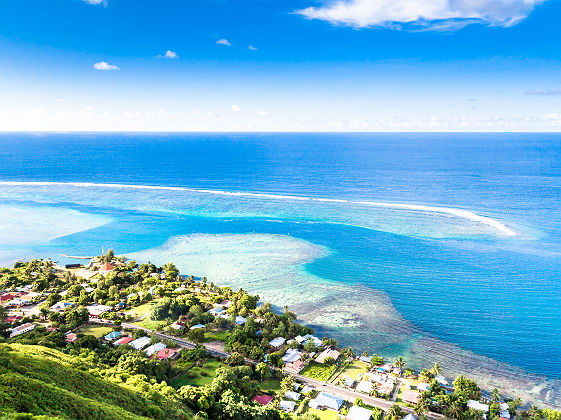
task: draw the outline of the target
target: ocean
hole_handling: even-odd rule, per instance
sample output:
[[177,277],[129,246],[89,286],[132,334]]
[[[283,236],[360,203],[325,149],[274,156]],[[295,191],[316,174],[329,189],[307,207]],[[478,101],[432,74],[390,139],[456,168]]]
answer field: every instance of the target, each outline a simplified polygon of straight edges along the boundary
[[281,308],[286,304],[319,333],[336,337],[342,345],[389,357],[404,356],[417,369],[439,362],[450,379],[461,372],[477,379],[486,388],[498,387],[505,392],[546,404],[561,406],[561,134],[223,134],[211,133],[181,134],[95,133],[27,134],[5,133],[0,136],[0,262],[5,265],[17,259],[48,256],[63,263],[70,262],[59,254],[93,255],[111,247],[140,261],[175,262],[184,274],[205,275],[217,284],[246,289]]

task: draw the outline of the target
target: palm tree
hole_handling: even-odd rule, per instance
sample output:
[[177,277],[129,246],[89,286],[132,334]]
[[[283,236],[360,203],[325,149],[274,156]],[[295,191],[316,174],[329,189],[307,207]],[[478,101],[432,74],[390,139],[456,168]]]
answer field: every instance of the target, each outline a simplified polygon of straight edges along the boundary
[[352,358],[354,357],[354,353],[351,347],[348,347],[350,348],[345,349],[344,353],[347,358]]
[[543,413],[541,411],[537,406],[533,405],[532,405],[528,411],[528,413],[532,419],[539,419],[541,418]]
[[498,402],[500,400],[500,396],[499,392],[497,388],[496,388],[492,390],[491,395],[491,401],[494,403]]
[[430,411],[431,400],[428,394],[424,392],[425,393],[422,393],[414,409],[415,415],[416,413],[419,417],[426,413]]
[[426,369],[423,369],[419,375],[419,379],[424,382],[426,381],[426,382],[430,381],[433,377],[433,375],[430,371],[425,368]]
[[[405,366],[405,361],[402,356],[398,356],[394,363],[396,367],[398,367],[400,370],[401,371]],[[400,372],[400,376],[401,376],[401,372]]]
[[436,362],[431,369],[432,373],[436,376],[440,375],[441,371],[441,366]]
[[520,397],[516,397],[515,399],[509,402],[509,414],[512,416],[516,416],[517,411],[520,406],[522,405],[522,399],[521,401]]
[[398,420],[402,419],[403,415],[403,412],[401,408],[398,404],[394,403],[389,409],[387,413],[388,417],[394,420]]
[[446,411],[447,416],[457,419],[461,418],[461,417],[463,413],[463,408],[460,402],[454,399]]

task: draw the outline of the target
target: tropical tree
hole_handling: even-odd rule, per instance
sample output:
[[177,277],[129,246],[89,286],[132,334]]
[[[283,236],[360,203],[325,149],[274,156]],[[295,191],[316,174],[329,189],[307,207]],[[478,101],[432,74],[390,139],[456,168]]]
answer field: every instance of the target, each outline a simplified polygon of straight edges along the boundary
[[498,402],[500,399],[500,394],[497,388],[494,388],[491,393],[491,401],[494,403]]
[[420,397],[414,409],[415,415],[416,413],[419,417],[426,413],[430,411],[431,399],[427,392],[423,392]]
[[441,366],[436,362],[431,369],[431,373],[432,373],[436,376],[440,375],[441,373]]
[[522,404],[520,397],[518,397],[513,400],[508,402],[509,408],[508,410],[510,415],[515,417],[518,409]]
[[451,403],[445,411],[445,414],[449,417],[456,419],[460,419],[462,416],[464,410],[462,405],[459,400],[455,400],[451,402]]
[[354,358],[354,353],[352,348],[350,347],[344,350],[344,355],[348,358]]
[[402,409],[398,404],[394,403],[388,410],[387,415],[390,419],[395,420],[400,420],[404,417],[404,413]]
[[402,356],[400,356],[395,360],[394,365],[400,369],[400,377],[402,372],[405,366],[405,361]]

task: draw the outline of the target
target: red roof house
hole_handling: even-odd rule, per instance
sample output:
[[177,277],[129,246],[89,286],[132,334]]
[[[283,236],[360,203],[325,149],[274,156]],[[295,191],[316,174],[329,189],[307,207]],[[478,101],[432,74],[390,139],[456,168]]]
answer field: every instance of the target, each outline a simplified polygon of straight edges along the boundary
[[100,267],[99,272],[103,274],[104,274],[111,271],[116,267],[111,264],[106,262]]
[[251,401],[256,402],[264,406],[270,403],[273,399],[273,397],[268,395],[262,394],[264,395],[255,395],[251,400]]
[[134,340],[132,339],[134,338],[126,336],[128,337],[124,337],[118,340],[113,343],[115,346],[128,344],[129,343]]
[[11,324],[23,318],[20,316],[9,316],[5,318],[5,323],[10,324]]
[[70,333],[66,335],[65,341],[68,343],[72,343],[76,342],[78,338],[76,333]]
[[22,295],[22,293],[12,292],[10,293],[6,293],[0,296],[0,302],[3,302],[11,300]]
[[156,354],[156,358],[160,360],[170,359],[174,359],[178,355],[179,351],[176,349],[170,348],[166,348],[161,350]]

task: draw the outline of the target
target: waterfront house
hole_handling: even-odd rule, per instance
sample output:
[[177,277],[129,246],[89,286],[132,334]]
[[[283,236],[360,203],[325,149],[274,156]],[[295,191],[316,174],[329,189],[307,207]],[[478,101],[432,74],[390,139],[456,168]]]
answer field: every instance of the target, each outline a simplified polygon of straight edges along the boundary
[[102,264],[99,269],[98,272],[103,275],[105,275],[110,272],[114,270],[115,266],[107,262],[103,264]]
[[353,405],[349,410],[346,417],[344,418],[347,420],[370,420],[372,416],[372,411],[362,407],[355,405]]
[[469,400],[467,404],[467,407],[472,409],[476,411],[480,411],[486,413],[489,411],[489,405],[487,405],[475,400]]
[[315,362],[323,364],[327,358],[331,357],[332,358],[336,361],[340,356],[340,352],[334,349],[326,349],[318,355]]
[[360,356],[359,359],[361,361],[368,364],[371,364],[372,358],[373,357],[365,356]]
[[300,336],[296,336],[295,339],[300,345],[307,343],[307,341],[312,340],[312,341],[316,347],[322,346],[322,341],[317,337],[310,334],[306,334],[308,335]]
[[422,382],[417,385],[417,389],[422,392],[429,391],[430,389],[430,384],[423,382]]

